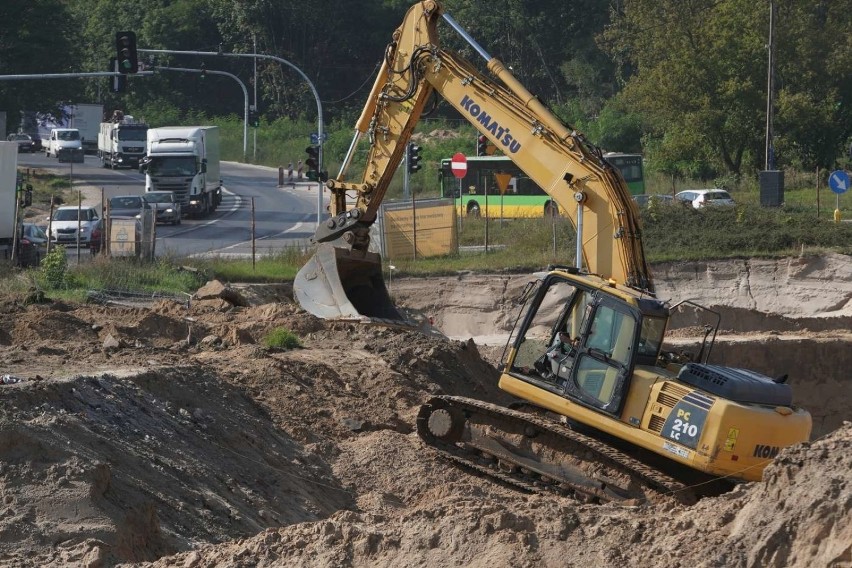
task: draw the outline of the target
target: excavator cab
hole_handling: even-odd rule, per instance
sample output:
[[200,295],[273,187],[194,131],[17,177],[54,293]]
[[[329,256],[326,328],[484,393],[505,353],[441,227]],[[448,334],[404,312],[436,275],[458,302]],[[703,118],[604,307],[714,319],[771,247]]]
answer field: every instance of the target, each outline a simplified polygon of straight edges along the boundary
[[658,358],[667,319],[667,310],[657,300],[644,300],[642,307],[626,298],[626,294],[593,282],[591,278],[573,271],[550,274],[544,278],[516,335],[504,363],[509,373],[533,385],[610,414],[619,414],[629,388],[633,369],[636,364],[654,364]]

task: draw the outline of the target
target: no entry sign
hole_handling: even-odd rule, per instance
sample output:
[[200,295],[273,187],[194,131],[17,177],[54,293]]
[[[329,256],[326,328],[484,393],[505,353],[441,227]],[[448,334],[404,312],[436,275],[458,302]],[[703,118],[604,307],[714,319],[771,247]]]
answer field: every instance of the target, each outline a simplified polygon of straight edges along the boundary
[[451,162],[451,168],[452,172],[455,177],[460,179],[466,177],[467,167],[467,160],[465,155],[461,153],[457,153],[452,156]]

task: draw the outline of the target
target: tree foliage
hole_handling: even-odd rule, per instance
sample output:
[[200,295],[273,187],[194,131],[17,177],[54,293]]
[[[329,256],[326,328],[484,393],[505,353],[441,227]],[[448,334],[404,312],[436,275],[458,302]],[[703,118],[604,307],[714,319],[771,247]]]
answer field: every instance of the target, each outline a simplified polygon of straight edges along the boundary
[[[529,2],[521,0],[444,0],[443,7],[492,55],[502,60],[526,87],[565,120],[608,151],[643,151],[653,169],[673,174],[709,177],[725,173],[737,175],[763,168],[767,89],[768,3],[743,0],[590,0]],[[136,30],[140,48],[273,55],[297,66],[318,90],[326,123],[351,123],[361,110],[391,37],[414,0],[381,0],[359,4],[326,0],[124,0],[29,0],[0,3],[0,74],[107,70],[117,30]],[[805,168],[832,167],[852,134],[852,12],[842,0],[772,0],[776,5],[776,69],[773,141],[779,165]],[[171,121],[243,115],[243,91],[231,78],[163,70],[150,77],[130,77],[126,93],[111,93],[109,79],[0,82],[0,107],[14,120],[17,110],[49,110],[64,102],[97,102],[141,116]],[[279,120],[316,121],[314,95],[297,72],[277,62],[262,59],[258,63],[257,105],[267,124]],[[141,54],[141,61],[161,67],[220,70],[235,74],[253,94],[253,61],[247,58]],[[443,21],[439,29],[442,45],[484,68],[482,58]],[[447,104],[437,110],[438,118],[459,119]]]
[[[654,153],[653,165],[663,172],[688,173],[714,166],[735,174],[764,167],[767,106],[768,58],[767,54],[769,5],[741,0],[721,0],[709,3],[701,0],[627,0],[602,37],[614,58],[628,62],[637,68],[627,83],[624,95],[631,106],[644,118],[647,148]],[[776,39],[777,108],[773,106],[775,146],[780,163],[812,167],[832,161],[849,132],[849,37],[850,10],[839,1],[777,0]]]
[[[58,0],[21,1],[0,2],[0,75],[11,75],[63,73],[75,71],[79,57],[79,35],[64,3]],[[19,123],[18,110],[25,109],[44,112],[56,111],[62,101],[72,100],[79,90],[79,83],[72,79],[27,79],[0,82],[0,109],[7,112],[8,127],[13,130]],[[6,133],[0,133],[4,139]]]

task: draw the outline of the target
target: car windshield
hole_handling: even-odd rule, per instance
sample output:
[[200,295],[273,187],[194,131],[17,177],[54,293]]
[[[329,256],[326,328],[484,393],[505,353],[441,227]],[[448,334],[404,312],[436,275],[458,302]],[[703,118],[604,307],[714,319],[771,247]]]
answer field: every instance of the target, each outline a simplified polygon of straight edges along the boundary
[[128,141],[146,141],[147,130],[143,128],[120,128],[118,131],[118,136],[119,140]]
[[142,208],[142,199],[137,196],[128,196],[126,197],[116,197],[109,200],[110,209],[121,209]]
[[41,228],[36,225],[30,224],[24,224],[24,233],[29,237],[43,239],[47,239],[45,232]]
[[149,175],[158,176],[194,176],[197,171],[195,158],[191,156],[168,156],[164,157],[154,157],[149,164],[148,171]]
[[709,192],[705,195],[705,200],[709,201],[720,200],[731,200],[731,197],[729,193],[725,191],[715,191]]
[[72,141],[80,139],[79,131],[75,130],[70,130],[66,131],[57,131],[57,139],[65,141]]
[[[78,209],[58,209],[54,214],[53,221],[78,221]],[[86,220],[86,210],[80,210],[80,219]]]
[[26,141],[31,140],[30,136],[29,136],[25,134],[18,134],[14,136],[14,140],[19,140]]
[[174,200],[172,194],[162,193],[150,193],[143,196],[145,201],[149,203],[173,203]]

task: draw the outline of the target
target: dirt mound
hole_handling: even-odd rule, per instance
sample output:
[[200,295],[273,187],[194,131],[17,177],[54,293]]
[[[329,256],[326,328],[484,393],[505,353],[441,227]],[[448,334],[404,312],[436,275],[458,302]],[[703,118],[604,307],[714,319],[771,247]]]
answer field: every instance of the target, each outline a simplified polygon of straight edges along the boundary
[[[394,280],[393,295],[405,305],[435,319],[435,326],[458,340],[387,328],[324,322],[305,313],[287,298],[287,287],[235,287],[252,306],[236,306],[221,298],[183,303],[162,300],[149,308],[91,305],[0,303],[0,371],[23,379],[0,387],[0,566],[112,566],[122,562],[158,566],[398,566],[402,565],[509,566],[651,566],[660,564],[714,566],[852,566],[852,427],[848,424],[852,385],[845,370],[852,363],[842,298],[778,316],[845,322],[825,333],[749,333],[723,336],[713,351],[718,363],[789,373],[797,402],[812,410],[817,428],[837,429],[818,441],[786,450],[766,472],[765,479],[688,508],[665,504],[638,507],[581,505],[567,498],[524,495],[438,460],[413,431],[418,405],[434,394],[462,395],[504,404],[508,401],[496,386],[500,347],[482,348],[479,338],[493,333],[502,346],[518,310],[512,300],[530,277],[463,275],[455,278]],[[804,274],[811,290],[820,291],[819,277],[844,274],[833,257],[797,271],[770,292],[794,298]],[[264,337],[278,327],[297,333],[304,347],[288,350],[262,348]],[[684,326],[674,339],[692,349],[701,328]],[[766,270],[750,263],[749,291],[760,290],[752,278]],[[733,275],[745,266],[736,262],[711,273]],[[729,288],[731,310],[749,310]],[[712,294],[704,283],[695,296]],[[747,312],[758,323],[759,312]]]
[[[502,495],[452,479],[453,483],[424,488],[421,497],[376,492],[360,511],[345,511],[318,522],[267,530],[252,538],[230,544],[207,547],[153,563],[155,567],[176,566],[238,565],[245,558],[257,566],[403,566],[426,565],[491,566],[656,566],[666,557],[666,564],[738,567],[849,566],[852,562],[852,425],[848,424],[824,440],[785,451],[768,471],[764,482],[747,485],[724,497],[705,499],[693,508],[655,509],[577,506],[572,501]],[[398,453],[370,454],[372,467],[385,478]],[[404,463],[398,463],[404,483],[388,486],[399,491],[411,486]],[[387,442],[387,446],[406,456],[406,448]]]

